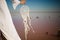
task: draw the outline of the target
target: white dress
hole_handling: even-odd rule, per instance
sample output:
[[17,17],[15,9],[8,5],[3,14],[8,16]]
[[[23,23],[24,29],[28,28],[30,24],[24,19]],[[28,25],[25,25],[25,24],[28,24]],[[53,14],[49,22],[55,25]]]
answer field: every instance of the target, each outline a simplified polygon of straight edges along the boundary
[[12,21],[12,19],[8,8],[5,0],[0,0],[0,29],[3,33],[3,34],[7,40],[21,40],[21,39],[18,34]]
[[26,30],[28,31],[30,29],[28,23],[26,22],[28,22],[27,18],[31,18],[29,16],[29,7],[27,5],[23,5],[20,9],[20,13],[22,17],[25,29]]

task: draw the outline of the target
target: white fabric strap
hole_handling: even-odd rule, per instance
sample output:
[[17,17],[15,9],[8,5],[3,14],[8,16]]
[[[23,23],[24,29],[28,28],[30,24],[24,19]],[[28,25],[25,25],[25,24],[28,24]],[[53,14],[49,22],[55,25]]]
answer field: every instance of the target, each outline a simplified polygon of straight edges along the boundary
[[14,0],[13,3],[13,8],[16,9],[16,8],[20,3],[20,1],[18,0]]

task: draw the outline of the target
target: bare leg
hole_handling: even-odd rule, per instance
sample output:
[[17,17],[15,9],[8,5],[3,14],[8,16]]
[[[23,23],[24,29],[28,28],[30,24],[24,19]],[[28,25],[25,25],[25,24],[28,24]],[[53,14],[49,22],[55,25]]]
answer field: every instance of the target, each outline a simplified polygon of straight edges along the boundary
[[25,20],[23,20],[24,25],[25,29],[25,40],[27,40],[28,32],[30,29],[27,23],[27,19]]

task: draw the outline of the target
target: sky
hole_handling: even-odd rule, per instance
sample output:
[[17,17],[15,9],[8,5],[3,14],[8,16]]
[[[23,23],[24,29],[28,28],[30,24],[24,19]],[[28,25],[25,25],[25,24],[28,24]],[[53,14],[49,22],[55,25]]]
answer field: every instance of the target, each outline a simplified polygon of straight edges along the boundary
[[[54,10],[58,9],[56,10],[60,9],[60,5],[58,4],[60,4],[60,0],[26,0],[26,4],[24,5],[28,5],[30,8],[30,10],[45,10],[56,9]],[[7,4],[10,9],[13,9],[11,0],[6,0]],[[18,9],[23,5],[18,5],[16,9]]]

